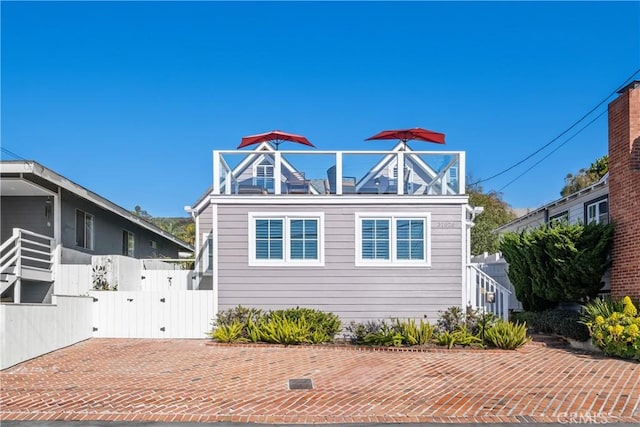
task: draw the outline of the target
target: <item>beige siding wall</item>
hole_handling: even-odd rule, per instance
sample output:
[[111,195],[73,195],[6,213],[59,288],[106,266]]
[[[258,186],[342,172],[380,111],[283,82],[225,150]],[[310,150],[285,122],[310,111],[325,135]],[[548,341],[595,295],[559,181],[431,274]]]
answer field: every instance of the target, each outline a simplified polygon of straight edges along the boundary
[[[219,309],[224,310],[238,305],[259,307],[267,309],[301,306],[316,308],[337,313],[347,323],[351,320],[383,319],[391,316],[421,318],[426,315],[430,321],[435,322],[438,311],[462,303],[463,229],[462,218],[464,204],[437,205],[316,205],[218,205],[218,255]],[[248,240],[248,213],[253,212],[324,212],[325,265],[321,267],[249,267]],[[376,212],[431,213],[431,267],[355,267],[356,242],[355,229],[355,216],[357,212],[363,213]]]

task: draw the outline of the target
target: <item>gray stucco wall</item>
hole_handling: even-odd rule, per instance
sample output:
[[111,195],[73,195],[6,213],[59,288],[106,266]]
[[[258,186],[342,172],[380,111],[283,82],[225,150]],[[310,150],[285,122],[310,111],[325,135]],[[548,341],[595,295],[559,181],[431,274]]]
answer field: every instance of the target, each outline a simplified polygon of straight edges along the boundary
[[52,237],[54,236],[54,210],[52,207],[49,212],[49,219],[45,215],[45,208],[48,198],[53,204],[53,198],[49,198],[45,196],[2,196],[0,199],[0,217],[1,241],[4,242],[11,236],[13,228],[22,228],[40,234]]
[[[218,249],[219,311],[240,305],[272,309],[300,306],[316,308],[338,314],[346,325],[352,320],[362,321],[387,318],[391,316],[405,318],[423,318],[426,314],[428,321],[435,322],[439,311],[454,305],[460,306],[462,299],[463,226],[462,221],[464,204],[433,204],[355,205],[351,204],[331,205],[218,205]],[[325,265],[321,267],[262,267],[248,266],[248,212],[311,212],[324,212],[325,229]],[[431,267],[369,267],[355,266],[356,239],[355,232],[355,212],[422,213],[429,212],[431,216]]]

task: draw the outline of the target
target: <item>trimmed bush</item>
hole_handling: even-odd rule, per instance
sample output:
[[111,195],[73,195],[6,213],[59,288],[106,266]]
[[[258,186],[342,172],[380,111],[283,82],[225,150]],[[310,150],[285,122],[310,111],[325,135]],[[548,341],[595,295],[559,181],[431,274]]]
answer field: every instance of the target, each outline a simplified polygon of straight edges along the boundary
[[509,264],[508,276],[515,289],[517,297],[527,311],[541,311],[549,308],[556,303],[569,302],[580,302],[596,296],[601,287],[601,278],[611,262],[609,256],[612,244],[614,228],[613,224],[571,224],[559,222],[552,227],[545,225],[519,233],[507,233],[501,242],[500,249]]
[[581,322],[582,318],[580,313],[573,311],[556,309],[539,312],[516,312],[512,313],[512,319],[517,322],[521,323],[525,323],[536,332],[540,333],[555,334],[580,341],[587,341],[589,338],[589,332],[586,326]]

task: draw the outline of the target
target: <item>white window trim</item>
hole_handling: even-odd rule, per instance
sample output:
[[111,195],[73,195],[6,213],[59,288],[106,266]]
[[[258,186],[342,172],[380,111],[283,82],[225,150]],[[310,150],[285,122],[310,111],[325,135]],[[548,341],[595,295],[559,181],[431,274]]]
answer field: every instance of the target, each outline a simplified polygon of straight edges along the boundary
[[[431,213],[427,212],[391,213],[387,212],[383,213],[371,213],[357,212],[355,215],[355,244],[356,248],[355,263],[355,267],[431,267]],[[362,258],[362,219],[376,219],[389,220],[391,225],[390,232],[390,260],[370,260]],[[401,260],[397,259],[397,240],[396,225],[398,220],[405,220],[408,219],[421,219],[425,221],[425,246],[424,250],[425,256],[425,260]]]
[[[252,212],[248,214],[248,262],[249,266],[289,267],[314,266],[325,266],[324,254],[325,252],[324,235],[324,212]],[[293,219],[313,219],[318,220],[318,260],[306,259],[290,259],[290,221]],[[282,260],[270,259],[257,259],[255,255],[256,247],[256,231],[255,227],[257,219],[279,219],[283,220],[283,253],[284,257]]]
[[[587,224],[592,223],[600,224],[602,221],[600,219],[603,213],[600,210],[600,206],[603,202],[608,204],[608,198],[605,197],[590,203],[586,204],[586,211],[587,215],[586,222]],[[596,214],[594,218],[589,218],[589,209],[592,205],[595,207]],[[607,217],[609,217],[609,212],[607,212]],[[606,207],[609,209],[609,206]]]
[[215,252],[213,247],[214,241],[213,237],[213,233],[209,232],[210,233],[202,233],[202,253],[200,263],[199,271],[205,275],[209,275],[213,272],[213,268]]
[[[127,229],[123,229],[123,234],[127,232],[127,253],[122,255],[130,257],[135,257],[135,245],[136,247],[135,240],[135,234]],[[129,254],[129,238],[133,239],[133,245],[132,252],[133,253]],[[124,239],[124,234],[123,237]],[[124,246],[124,241],[123,244]]]
[[[74,232],[77,233],[77,213],[80,212],[84,215],[83,227],[84,241],[84,245],[78,245],[76,241],[76,247],[91,251],[93,251],[95,246],[95,227],[96,225],[95,220],[95,216],[81,209],[76,209],[76,215],[74,219],[75,225]],[[89,236],[91,245],[87,245],[87,217],[91,218],[92,225]]]

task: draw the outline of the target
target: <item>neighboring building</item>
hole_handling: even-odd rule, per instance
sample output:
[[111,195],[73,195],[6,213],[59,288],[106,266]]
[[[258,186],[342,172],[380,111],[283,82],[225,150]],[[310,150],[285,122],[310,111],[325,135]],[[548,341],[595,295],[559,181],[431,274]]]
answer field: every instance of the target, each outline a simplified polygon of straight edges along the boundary
[[501,233],[512,231],[517,232],[546,223],[552,225],[554,220],[565,219],[572,223],[603,223],[614,222],[615,228],[611,268],[603,278],[604,284],[603,291],[608,292],[616,299],[627,295],[640,301],[640,217],[638,213],[640,209],[640,81],[634,81],[620,90],[618,98],[609,104],[609,139],[608,143],[609,159],[609,171],[599,182],[565,197],[561,198],[512,221],[496,230]]
[[[1,161],[0,166],[0,231],[2,246],[0,253],[1,293],[3,302],[50,302],[53,289],[52,273],[56,264],[91,264],[92,255],[120,255],[141,259],[178,258],[180,252],[193,252],[191,246],[152,224],[45,167],[33,161]],[[18,247],[22,252],[22,256],[16,257]]]
[[598,182],[565,197],[560,198],[541,207],[533,210],[496,229],[496,232],[502,233],[514,231],[518,232],[545,224],[551,224],[555,221],[563,220],[572,223],[609,223],[609,203],[608,199],[609,189],[609,175],[605,174]]
[[[214,151],[213,187],[189,209],[196,222],[197,271],[200,277],[199,289],[214,289],[214,311],[220,311],[240,305],[271,309],[302,306],[334,312],[346,322],[396,317],[437,319],[439,311],[454,306],[479,306],[481,289],[499,292],[495,308],[503,310],[507,295],[496,283],[469,264],[469,232],[476,211],[468,204],[468,197],[464,192],[464,152],[450,152],[401,150],[402,144],[386,151],[276,151],[268,144],[262,144],[253,151]],[[245,158],[232,162],[239,154]]]

